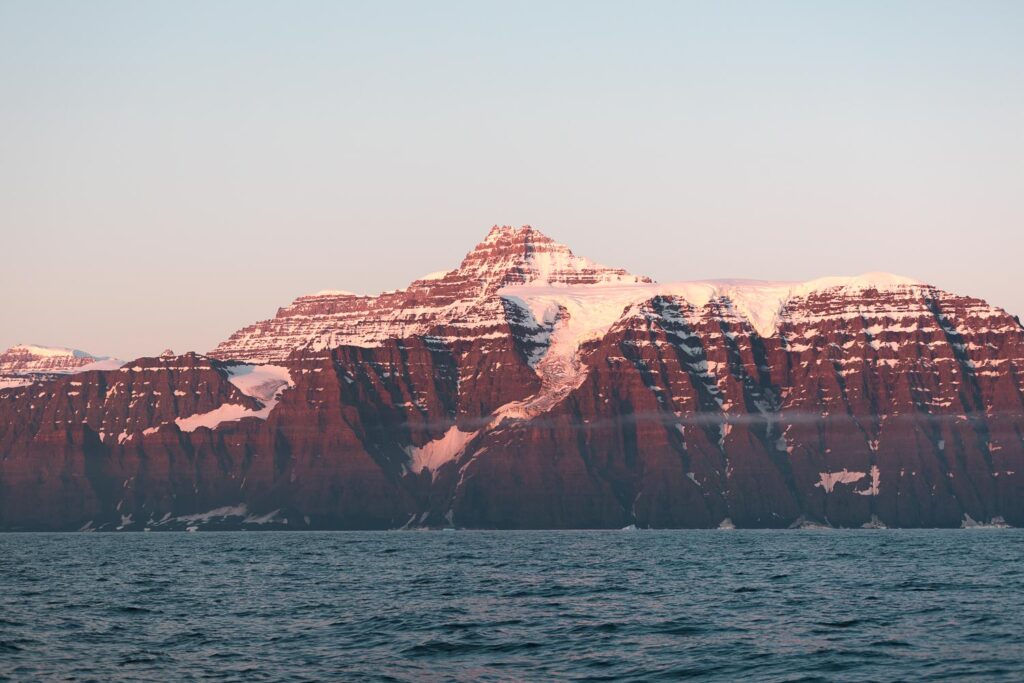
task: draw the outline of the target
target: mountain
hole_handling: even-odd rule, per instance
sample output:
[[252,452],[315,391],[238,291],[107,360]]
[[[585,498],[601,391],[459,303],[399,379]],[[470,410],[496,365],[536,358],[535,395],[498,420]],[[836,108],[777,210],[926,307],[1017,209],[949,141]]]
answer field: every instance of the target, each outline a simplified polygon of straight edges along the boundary
[[508,528],[625,527],[952,526],[1024,522],[1024,329],[1015,317],[976,298],[957,295],[914,279],[879,273],[798,283],[735,280],[661,283],[583,259],[531,227],[495,227],[455,269],[416,280],[407,288],[372,297],[332,291],[301,297],[269,319],[239,330],[209,353],[139,359],[114,370],[92,370],[34,385],[0,390],[0,527],[10,529],[137,528],[383,528],[429,526]]
[[327,290],[297,299],[289,306],[278,310],[276,317],[241,329],[209,353],[213,357],[258,362],[276,362],[285,360],[297,349],[321,350],[342,345],[375,346],[388,339],[427,334],[433,326],[444,325],[443,337],[450,339],[482,338],[504,330],[509,325],[508,305],[497,292],[506,286],[536,282],[560,286],[650,282],[647,278],[632,276],[620,269],[603,266],[582,258],[529,226],[518,229],[495,226],[483,241],[454,270],[430,274],[413,282],[408,288],[370,297],[343,291]]
[[0,388],[26,385],[38,381],[52,380],[61,375],[92,369],[115,369],[124,362],[107,357],[98,357],[77,349],[20,344],[10,348],[0,354]]

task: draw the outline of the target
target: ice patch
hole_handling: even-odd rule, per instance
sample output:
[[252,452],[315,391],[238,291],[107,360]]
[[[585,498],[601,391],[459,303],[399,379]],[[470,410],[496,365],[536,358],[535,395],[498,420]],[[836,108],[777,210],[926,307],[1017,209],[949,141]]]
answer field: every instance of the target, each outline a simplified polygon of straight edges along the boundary
[[270,402],[275,403],[280,391],[294,385],[288,369],[282,366],[270,365],[255,365],[239,364],[226,367],[230,382],[246,395],[253,397],[264,403]]
[[743,280],[739,279],[671,282],[663,284],[639,282],[608,282],[589,285],[568,286],[527,284],[506,287],[498,292],[504,298],[523,301],[538,322],[544,319],[544,312],[554,306],[565,306],[571,313],[583,311],[585,321],[575,325],[580,341],[590,337],[603,335],[621,316],[623,309],[660,295],[681,297],[694,306],[702,307],[714,299],[726,298],[763,338],[776,335],[780,313],[790,299],[828,290],[853,293],[868,289],[884,290],[907,286],[921,286],[922,282],[907,277],[883,273],[868,273],[851,277],[827,277],[802,282]]
[[114,358],[107,358],[105,359],[99,359],[94,362],[74,368],[72,371],[76,374],[91,371],[107,371],[116,370],[122,367],[126,361]]
[[195,414],[185,418],[178,418],[174,421],[182,432],[192,432],[201,427],[213,429],[223,422],[237,421],[250,417],[265,419],[269,413],[269,409],[263,409],[255,411],[243,406],[235,404],[224,404],[208,413]]
[[[614,322],[621,318],[629,306],[637,300],[639,290],[649,286],[644,284],[603,283],[583,286],[530,285],[506,287],[498,292],[507,300],[530,313],[538,325],[551,330],[549,334],[544,334],[539,341],[547,346],[530,360],[542,382],[541,390],[532,397],[507,404],[495,412],[497,421],[506,418],[528,418],[547,411],[584,381],[587,369],[578,356],[579,346],[586,341],[602,337]],[[650,297],[640,296],[640,301]]]
[[420,447],[408,446],[404,448],[410,459],[409,470],[417,474],[426,469],[436,473],[445,463],[456,460],[463,452],[470,441],[476,436],[477,432],[463,432],[453,425],[442,437],[429,442]]
[[222,422],[235,421],[250,417],[266,419],[279,400],[282,392],[295,385],[288,370],[283,366],[238,364],[227,367],[228,379],[243,393],[258,400],[262,404],[262,408],[255,410],[236,404],[226,403],[211,411],[182,418],[178,418],[174,421],[183,432],[191,432],[201,427],[214,428]]
[[506,286],[497,292],[500,296],[530,314],[544,333],[540,335],[541,348],[531,361],[542,381],[542,389],[536,396],[509,404],[496,411],[496,421],[508,418],[530,418],[547,410],[584,381],[587,370],[579,358],[579,348],[585,342],[603,337],[632,307],[658,296],[677,296],[700,308],[715,299],[727,298],[735,311],[746,319],[761,337],[770,337],[776,335],[780,313],[791,298],[819,291],[836,289],[853,292],[869,288],[881,289],[921,284],[909,278],[881,273],[874,273],[853,277],[831,277],[805,282],[776,282],[737,280],[719,280],[680,282],[662,284],[619,279],[585,285],[547,284],[550,272],[542,267],[533,279],[526,284]]
[[852,472],[845,468],[839,472],[820,472],[819,475],[820,480],[814,486],[824,488],[826,493],[832,493],[836,484],[849,484],[856,483],[868,475],[863,472]]

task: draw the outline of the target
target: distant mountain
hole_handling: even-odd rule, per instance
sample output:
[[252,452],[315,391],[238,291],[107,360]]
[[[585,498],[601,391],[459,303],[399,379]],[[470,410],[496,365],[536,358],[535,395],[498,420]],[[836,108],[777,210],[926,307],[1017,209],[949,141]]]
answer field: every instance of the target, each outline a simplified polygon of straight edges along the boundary
[[107,357],[98,357],[77,349],[20,344],[10,348],[0,354],[0,388],[25,385],[37,381],[52,380],[61,375],[93,369],[116,369],[124,362]]
[[299,298],[272,318],[240,329],[206,356],[168,354],[0,392],[0,528],[379,528],[451,525],[502,528],[624,527],[953,526],[1024,524],[1024,327],[1005,311],[910,278],[878,273],[801,282],[715,281],[660,283],[586,260],[532,228],[494,227],[457,268],[418,279],[407,288],[370,297],[332,290]]

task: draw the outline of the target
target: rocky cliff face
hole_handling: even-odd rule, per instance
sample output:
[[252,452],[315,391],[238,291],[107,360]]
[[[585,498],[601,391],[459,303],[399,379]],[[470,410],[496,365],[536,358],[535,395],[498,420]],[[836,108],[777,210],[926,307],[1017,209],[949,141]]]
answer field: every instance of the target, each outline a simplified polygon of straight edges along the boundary
[[0,525],[4,528],[387,528],[407,526],[536,527],[783,527],[802,524],[920,526],[1024,522],[1024,328],[1001,309],[909,279],[879,274],[796,283],[729,281],[660,284],[579,258],[531,228],[496,228],[452,271],[373,298],[333,293],[300,298],[275,317],[241,330],[207,356],[165,356],[0,391]]

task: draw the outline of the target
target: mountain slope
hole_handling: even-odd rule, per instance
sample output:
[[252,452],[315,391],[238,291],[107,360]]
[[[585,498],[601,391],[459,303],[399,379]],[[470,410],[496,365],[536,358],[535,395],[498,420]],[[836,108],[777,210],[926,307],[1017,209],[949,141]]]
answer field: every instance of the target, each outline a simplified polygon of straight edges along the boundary
[[404,290],[369,298],[334,292],[300,298],[273,318],[238,331],[210,354],[140,359],[115,370],[87,372],[40,385],[0,390],[0,525],[4,528],[233,528],[242,527],[367,528],[450,525],[499,528],[787,526],[807,523],[852,526],[957,526],[979,522],[1024,525],[1024,330],[1016,318],[978,299],[956,295],[912,279],[883,274],[795,283],[732,281],[658,283],[581,259],[532,228],[494,228],[455,270],[418,280]]

